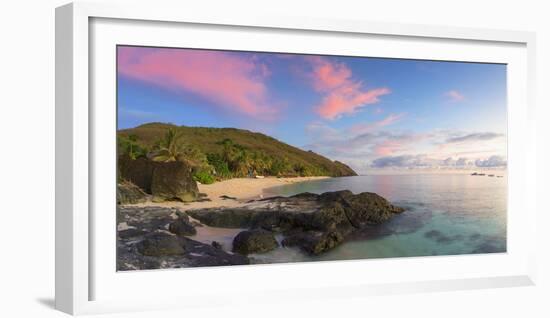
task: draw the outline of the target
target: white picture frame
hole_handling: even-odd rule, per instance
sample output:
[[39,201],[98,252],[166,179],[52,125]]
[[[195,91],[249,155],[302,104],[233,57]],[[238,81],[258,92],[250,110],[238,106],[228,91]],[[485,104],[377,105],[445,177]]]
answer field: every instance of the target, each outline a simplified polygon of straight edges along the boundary
[[[95,69],[113,62],[100,57],[102,51],[96,51],[95,47],[108,47],[118,42],[117,34],[132,40],[132,20],[146,29],[155,24],[157,45],[170,41],[170,31],[180,25],[208,27],[214,40],[217,30],[234,27],[255,32],[314,33],[316,37],[345,37],[349,42],[360,36],[390,38],[399,45],[408,42],[412,47],[416,41],[464,49],[462,59],[484,61],[484,52],[492,51],[492,61],[510,62],[514,70],[509,80],[509,88],[514,92],[509,110],[509,214],[509,222],[517,225],[512,236],[522,238],[511,242],[512,250],[504,255],[426,258],[380,261],[376,260],[297,264],[269,265],[242,267],[193,269],[193,276],[198,277],[205,273],[213,277],[213,283],[225,279],[227,284],[235,283],[245,275],[251,276],[231,293],[217,300],[220,305],[245,301],[267,302],[365,295],[534,285],[536,254],[534,248],[536,208],[536,165],[530,164],[536,153],[534,100],[535,34],[527,32],[490,30],[358,21],[302,19],[279,16],[214,16],[209,12],[193,11],[183,5],[152,7],[144,5],[118,5],[114,1],[108,4],[74,3],[56,9],[56,308],[69,314],[82,314],[207,305],[217,295],[224,291],[204,288],[198,296],[175,293],[171,299],[159,293],[135,301],[134,295],[118,298],[120,291],[116,286],[132,288],[131,283],[150,284],[154,281],[173,280],[183,276],[182,271],[139,272],[126,274],[98,266],[98,260],[112,260],[113,256],[103,245],[116,243],[113,236],[110,243],[91,237],[97,229],[110,224],[107,219],[94,217],[93,212],[103,201],[94,199],[102,180],[109,177],[108,172],[99,177],[98,170],[104,169],[97,159],[114,148],[113,120],[115,111],[108,106],[100,111],[92,106],[99,99],[113,100],[111,95],[94,96],[91,92],[98,88],[93,77],[114,76],[114,69]],[[368,266],[372,269],[389,265],[393,271],[403,273],[391,279],[383,275],[377,280],[367,275],[362,279],[354,279],[353,274]],[[307,274],[330,270],[344,271],[349,274],[315,283]],[[93,24],[99,21],[120,21],[124,26],[97,27]],[[437,59],[453,59],[452,49],[442,49]],[[293,278],[291,284],[278,285],[276,281],[283,274]],[[301,50],[290,41],[281,51]],[[271,283],[260,287],[257,280],[271,276]],[[99,133],[96,128],[100,119],[107,127],[104,133]],[[444,269],[421,273],[424,266]],[[509,52],[499,57],[500,47],[510,47]],[[151,38],[144,35],[140,41],[153,45]],[[111,148],[102,146],[102,140],[109,146],[108,138],[112,138]],[[490,269],[493,264],[502,264],[502,269]],[[108,37],[108,28],[119,28]],[[414,57],[419,48],[411,50],[409,57]],[[424,53],[419,53],[418,58],[430,58]],[[524,218],[515,218],[520,209]],[[110,285],[115,276],[122,279]],[[488,44],[477,51],[478,44]],[[473,269],[484,264],[486,268]],[[454,262],[455,268],[446,267]]]

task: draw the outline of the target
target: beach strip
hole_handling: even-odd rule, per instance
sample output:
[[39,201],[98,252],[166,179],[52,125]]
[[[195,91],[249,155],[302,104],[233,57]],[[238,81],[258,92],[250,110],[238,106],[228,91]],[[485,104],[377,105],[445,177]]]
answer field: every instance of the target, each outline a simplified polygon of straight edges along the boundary
[[264,198],[264,190],[274,187],[301,182],[325,179],[331,177],[321,176],[315,177],[303,177],[281,178],[274,177],[256,178],[235,178],[217,182],[208,185],[199,183],[198,187],[200,192],[206,194],[210,201],[192,202],[188,203],[173,201],[168,201],[160,203],[148,201],[144,203],[136,204],[136,206],[153,206],[176,207],[185,210],[218,207],[233,207],[241,205],[246,201],[260,199]]

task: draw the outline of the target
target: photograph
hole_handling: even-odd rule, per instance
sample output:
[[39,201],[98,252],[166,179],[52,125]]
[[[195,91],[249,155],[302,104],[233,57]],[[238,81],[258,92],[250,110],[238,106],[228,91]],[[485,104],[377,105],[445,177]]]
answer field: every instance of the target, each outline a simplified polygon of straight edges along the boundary
[[507,65],[503,63],[405,59],[380,56],[355,56],[192,48],[116,45],[116,52],[116,163],[116,228],[117,271],[328,261],[338,261],[499,253],[507,253]]

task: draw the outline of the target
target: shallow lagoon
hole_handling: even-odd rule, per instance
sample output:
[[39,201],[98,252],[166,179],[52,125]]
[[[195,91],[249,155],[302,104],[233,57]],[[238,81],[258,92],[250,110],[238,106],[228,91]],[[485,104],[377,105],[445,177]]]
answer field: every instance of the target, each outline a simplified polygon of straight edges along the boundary
[[287,196],[304,192],[320,193],[348,189],[355,193],[368,191],[378,193],[397,205],[406,208],[406,212],[395,217],[386,223],[369,228],[333,250],[320,256],[313,257],[306,255],[295,249],[281,248],[266,254],[251,256],[255,263],[270,263],[304,261],[377,258],[484,253],[499,253],[506,252],[507,177],[502,178],[483,176],[471,176],[467,174],[408,174],[406,175],[380,175],[334,178],[287,185],[269,189],[265,194]]

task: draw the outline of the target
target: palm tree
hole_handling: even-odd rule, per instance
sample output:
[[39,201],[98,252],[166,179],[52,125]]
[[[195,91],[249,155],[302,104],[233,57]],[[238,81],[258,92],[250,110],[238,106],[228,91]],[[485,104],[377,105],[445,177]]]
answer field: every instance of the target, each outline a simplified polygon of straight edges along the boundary
[[158,149],[150,154],[150,157],[152,161],[167,162],[176,161],[180,159],[184,153],[184,145],[181,140],[182,136],[180,132],[177,129],[169,128],[163,139],[159,141]]

